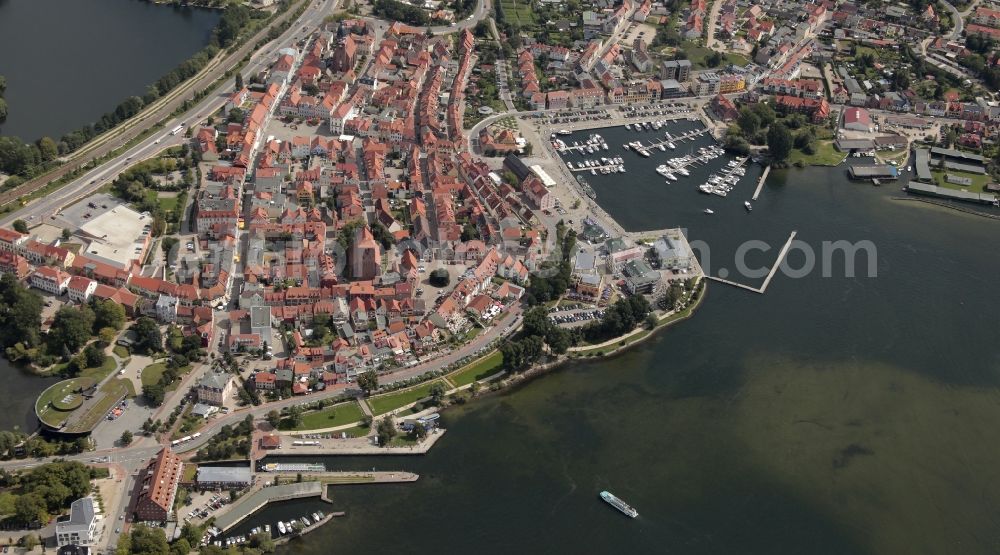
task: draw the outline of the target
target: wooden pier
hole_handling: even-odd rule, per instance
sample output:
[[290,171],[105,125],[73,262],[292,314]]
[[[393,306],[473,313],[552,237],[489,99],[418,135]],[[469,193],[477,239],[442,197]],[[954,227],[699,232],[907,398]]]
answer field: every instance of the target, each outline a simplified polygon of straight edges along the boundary
[[765,167],[765,168],[759,180],[758,185],[752,197],[752,200],[756,201],[761,193],[763,186],[769,173],[771,166],[769,165]]
[[788,252],[796,235],[797,231],[792,231],[788,239],[780,251],[776,261],[770,270],[761,287],[757,288],[744,284],[714,276],[704,276],[714,281],[750,291],[755,293],[764,294],[766,290]]

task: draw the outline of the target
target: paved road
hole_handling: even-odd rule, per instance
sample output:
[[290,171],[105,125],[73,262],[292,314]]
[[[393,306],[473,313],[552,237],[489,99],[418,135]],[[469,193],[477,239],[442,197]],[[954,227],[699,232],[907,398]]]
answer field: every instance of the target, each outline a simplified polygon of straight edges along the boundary
[[[152,157],[163,149],[181,144],[185,139],[182,132],[172,136],[168,131],[183,123],[186,127],[206,118],[224,105],[228,94],[236,86],[233,79],[219,86],[216,93],[204,99],[193,108],[183,115],[165,122],[164,129],[111,160],[90,171],[46,197],[34,201],[0,219],[0,225],[9,227],[13,220],[20,218],[26,220],[30,226],[49,219],[62,207],[96,190],[112,179],[132,161]],[[301,29],[305,26],[312,28],[317,27],[336,4],[336,0],[313,0],[309,7],[296,22],[277,39],[256,52],[243,70],[244,75],[254,73],[273,63],[279,49],[293,45],[304,34]],[[113,141],[93,151],[90,158],[104,155],[130,140],[176,109],[189,95],[181,95],[155,115],[146,117],[145,121]],[[229,68],[233,66],[246,55],[263,35],[257,35],[210,74],[197,81],[193,90],[201,90],[208,87]],[[0,195],[0,201],[7,198]]]
[[709,11],[707,23],[707,33],[705,43],[706,48],[712,49],[715,42],[715,29],[722,2],[722,0],[714,0]]
[[491,7],[491,0],[478,0],[477,6],[472,14],[462,21],[456,22],[452,25],[433,26],[429,27],[430,31],[434,34],[445,34],[454,33],[465,29],[469,29],[473,28],[489,14]]
[[964,21],[961,13],[951,3],[946,0],[940,0],[951,13],[951,18],[953,22],[953,29],[945,38],[952,40],[956,39],[961,36],[964,26]]

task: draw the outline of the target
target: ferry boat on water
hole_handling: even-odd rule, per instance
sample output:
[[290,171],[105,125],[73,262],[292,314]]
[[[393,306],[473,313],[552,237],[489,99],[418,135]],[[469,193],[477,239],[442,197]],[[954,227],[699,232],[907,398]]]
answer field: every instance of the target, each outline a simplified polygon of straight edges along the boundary
[[619,498],[607,491],[602,491],[599,496],[606,502],[624,514],[632,518],[636,518],[638,515],[638,511]]

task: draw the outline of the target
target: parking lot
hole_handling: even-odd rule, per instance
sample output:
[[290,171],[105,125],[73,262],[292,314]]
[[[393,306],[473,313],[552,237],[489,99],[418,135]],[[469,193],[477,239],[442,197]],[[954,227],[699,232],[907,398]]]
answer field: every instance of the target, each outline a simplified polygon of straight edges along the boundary
[[576,327],[584,325],[590,321],[599,319],[603,317],[605,312],[604,309],[593,308],[592,306],[579,303],[561,307],[552,307],[549,311],[549,318],[551,322],[564,327]]
[[207,518],[213,514],[219,509],[229,503],[229,496],[216,493],[212,491],[205,492],[193,492],[188,504],[184,507],[178,509],[178,515],[184,514],[183,520],[187,522],[193,519],[201,520]]
[[55,225],[75,229],[93,219],[123,204],[121,200],[104,193],[98,193],[65,208],[55,215],[50,217],[50,221]]

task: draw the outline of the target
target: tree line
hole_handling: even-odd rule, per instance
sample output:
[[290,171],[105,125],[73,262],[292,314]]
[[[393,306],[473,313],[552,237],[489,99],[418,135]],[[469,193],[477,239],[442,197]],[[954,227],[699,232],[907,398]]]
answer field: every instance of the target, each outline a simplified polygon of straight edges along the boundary
[[43,465],[23,473],[13,473],[0,469],[0,487],[3,491],[0,495],[0,516],[9,515],[17,522],[27,525],[48,522],[52,516],[67,510],[72,502],[89,494],[91,487],[90,483],[91,479],[107,475],[107,471],[98,471],[76,461],[58,461]]
[[0,346],[10,361],[36,364],[41,367],[49,366],[60,359],[68,363],[62,372],[74,376],[84,369],[102,366],[105,361],[104,348],[112,342],[125,324],[125,314],[122,306],[112,301],[93,298],[89,303],[79,306],[65,305],[57,311],[48,333],[43,338],[40,331],[43,302],[41,296],[17,281],[12,274],[4,274],[0,280],[0,326],[12,332],[0,335]]
[[572,269],[571,260],[575,253],[577,235],[575,230],[568,229],[561,220],[556,227],[556,245],[558,257],[556,261],[548,260],[543,262],[539,271],[531,274],[526,293],[526,300],[529,305],[534,305],[558,298],[563,294],[570,285]]
[[430,20],[428,15],[423,9],[394,0],[376,0],[373,7],[373,13],[381,18],[393,21],[397,21],[411,25],[418,26],[426,26]]

